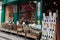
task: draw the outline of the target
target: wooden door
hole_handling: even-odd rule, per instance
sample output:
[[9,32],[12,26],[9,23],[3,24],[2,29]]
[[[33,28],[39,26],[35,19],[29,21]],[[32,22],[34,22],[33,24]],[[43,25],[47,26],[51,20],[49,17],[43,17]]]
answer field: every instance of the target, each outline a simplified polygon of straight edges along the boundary
[[57,36],[57,40],[60,40],[60,21],[58,19],[57,21],[57,25],[56,30]]

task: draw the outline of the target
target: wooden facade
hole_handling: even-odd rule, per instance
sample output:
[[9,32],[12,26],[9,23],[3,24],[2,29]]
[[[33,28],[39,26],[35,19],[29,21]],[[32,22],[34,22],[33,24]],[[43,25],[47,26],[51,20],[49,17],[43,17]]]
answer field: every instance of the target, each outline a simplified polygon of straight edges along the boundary
[[37,1],[35,0],[22,0],[24,1],[20,0],[3,0],[2,11],[2,20],[1,18],[2,21],[1,22],[3,23],[7,20],[9,19],[5,17],[8,17],[5,15],[8,15],[7,9],[8,11],[8,6],[12,5],[16,5],[17,7],[17,12],[12,14],[14,14],[14,21],[15,25],[16,23],[19,19],[18,15],[19,17],[19,13],[18,13],[20,9],[19,10],[19,5],[20,5],[25,2],[33,1],[36,1],[36,8],[35,7],[36,12],[35,10],[36,16],[35,15],[36,22],[38,25],[37,21],[38,23],[37,19],[38,21],[37,17],[38,13],[38,2],[40,2],[40,24],[42,24],[42,1],[40,0]]

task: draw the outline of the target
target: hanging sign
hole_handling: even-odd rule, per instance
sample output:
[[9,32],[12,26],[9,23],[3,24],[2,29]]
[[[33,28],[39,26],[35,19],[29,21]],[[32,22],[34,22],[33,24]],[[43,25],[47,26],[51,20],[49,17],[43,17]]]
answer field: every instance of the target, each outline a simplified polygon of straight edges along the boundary
[[37,16],[38,14],[38,19],[40,19],[40,2],[38,2],[38,13]]
[[17,13],[17,5],[14,5],[14,7],[13,12],[16,13]]
[[40,24],[40,2],[38,2],[38,14],[37,12],[38,19],[37,22],[39,26]]

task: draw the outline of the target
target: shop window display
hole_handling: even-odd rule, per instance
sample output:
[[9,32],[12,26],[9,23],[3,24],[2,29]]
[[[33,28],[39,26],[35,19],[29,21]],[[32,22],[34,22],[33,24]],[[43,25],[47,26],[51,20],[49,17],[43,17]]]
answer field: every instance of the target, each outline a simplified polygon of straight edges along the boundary
[[12,22],[11,23],[13,22],[13,14],[14,16],[13,11],[13,6],[9,6],[9,19],[11,20],[8,20]]
[[14,19],[14,15],[13,8],[15,6],[11,5],[10,6],[6,6],[6,15],[5,13],[6,17],[5,16],[6,19],[5,24],[7,25],[3,26],[5,29],[9,29],[12,30],[13,28],[14,21],[13,23]]
[[[41,39],[39,37],[41,32],[40,27],[38,30],[37,27],[38,27],[38,24],[40,25],[39,23],[37,24],[36,21],[38,21],[39,20],[40,23],[40,19],[39,19],[40,17],[38,18],[38,20],[36,19],[36,16],[37,14],[36,14],[36,3],[33,2],[26,2],[16,6],[18,7],[16,10],[15,5],[10,5],[10,6],[8,6],[9,14],[8,16],[9,16],[9,20],[8,21],[9,21],[8,26],[6,26],[9,31],[9,29],[13,31],[16,31],[17,34],[19,34],[20,33],[20,35],[26,36],[25,37],[30,37],[35,39]],[[17,21],[17,23],[15,25],[14,22],[16,22]],[[18,20],[16,20],[17,18]],[[16,29],[16,30],[13,30]],[[16,15],[18,15],[16,16]],[[24,33],[22,34],[22,33]],[[39,5],[40,5],[40,4]],[[19,8],[19,9],[18,8]],[[18,10],[17,10],[18,9]],[[40,11],[40,10],[39,11]],[[39,15],[40,16],[40,15]],[[15,19],[15,20],[14,20]],[[6,25],[7,25],[7,24]],[[24,35],[25,34],[25,35]]]
[[21,9],[21,13],[18,14],[20,14],[19,17],[20,21],[22,19],[24,19],[22,20],[26,22],[26,24],[32,23],[35,23],[35,11],[36,5],[33,3],[23,3],[20,8]]

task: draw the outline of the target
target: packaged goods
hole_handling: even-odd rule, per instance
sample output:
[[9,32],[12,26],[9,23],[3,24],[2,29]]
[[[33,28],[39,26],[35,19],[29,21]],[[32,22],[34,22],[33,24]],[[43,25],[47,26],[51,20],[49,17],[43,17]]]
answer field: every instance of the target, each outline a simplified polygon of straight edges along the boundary
[[46,38],[46,40],[48,39],[49,40],[54,40],[54,36],[56,24],[56,13],[53,13],[53,16],[51,11],[50,13],[49,11],[49,16],[45,16],[45,13],[43,13],[43,17],[42,24],[42,37],[45,37],[42,39]]

